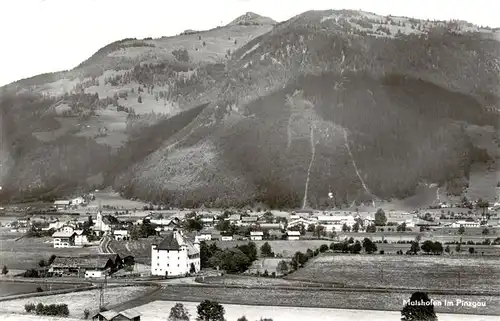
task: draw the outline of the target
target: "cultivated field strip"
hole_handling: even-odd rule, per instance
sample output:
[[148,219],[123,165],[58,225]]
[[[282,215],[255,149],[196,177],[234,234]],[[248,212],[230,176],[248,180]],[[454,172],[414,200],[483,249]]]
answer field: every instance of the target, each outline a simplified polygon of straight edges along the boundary
[[455,289],[482,292],[498,291],[500,287],[500,279],[496,277],[500,272],[500,262],[495,258],[479,257],[473,258],[461,257],[423,256],[391,256],[379,255],[367,256],[334,254],[321,256],[307,263],[305,267],[286,277],[291,280],[312,280],[316,282],[333,283],[341,283],[348,287],[380,287],[426,289]]
[[[329,308],[356,309],[399,311],[403,305],[403,300],[409,299],[410,293],[396,292],[390,293],[374,292],[347,292],[304,290],[229,288],[219,288],[176,286],[165,288],[159,293],[154,296],[156,300],[192,301],[199,302],[206,299],[216,300],[222,303],[270,306],[285,306]],[[454,301],[460,299],[464,301],[485,302],[485,307],[476,308],[464,306],[452,307],[436,307],[437,312],[446,313],[500,315],[500,297],[496,296],[430,295],[431,299]]]

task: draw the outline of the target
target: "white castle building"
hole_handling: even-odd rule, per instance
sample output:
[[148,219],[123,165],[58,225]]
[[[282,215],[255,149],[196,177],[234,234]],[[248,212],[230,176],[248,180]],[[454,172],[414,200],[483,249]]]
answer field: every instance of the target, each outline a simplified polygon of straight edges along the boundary
[[163,276],[185,276],[185,275],[199,272],[201,268],[200,259],[200,252],[199,243],[195,241],[194,243],[185,238],[181,232],[175,230],[168,233],[164,239],[158,244],[152,244],[151,251],[152,251],[151,260],[151,271],[152,275]]

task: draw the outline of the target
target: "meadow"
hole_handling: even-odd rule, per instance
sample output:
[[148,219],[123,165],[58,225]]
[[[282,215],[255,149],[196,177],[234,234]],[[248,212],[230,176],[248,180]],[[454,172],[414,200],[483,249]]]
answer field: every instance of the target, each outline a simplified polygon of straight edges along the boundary
[[307,262],[304,267],[285,277],[291,280],[312,280],[319,282],[343,283],[348,287],[382,287],[405,288],[444,289],[457,289],[479,291],[494,291],[500,288],[500,279],[496,277],[500,272],[500,263],[496,258],[484,257],[442,256],[405,256],[333,254],[327,253]]
[[[336,309],[316,308],[284,307],[270,307],[247,305],[224,304],[225,316],[228,321],[235,321],[242,316],[246,316],[249,321],[259,320],[262,318],[270,318],[275,321],[334,321],[363,320],[377,321],[396,320],[400,319],[400,313],[396,311],[377,311]],[[134,309],[141,313],[143,318],[152,321],[157,321],[164,320],[169,313],[170,309],[175,305],[176,301],[156,301],[136,308]],[[439,321],[454,321],[470,319],[471,316],[448,314],[438,314]],[[200,303],[194,302],[181,302],[188,310],[193,319],[197,314],[196,306]],[[474,320],[479,320],[483,321],[496,320],[496,316],[474,316]]]
[[[40,297],[35,297],[20,299],[5,301],[0,304],[0,313],[25,313],[24,305],[30,303],[39,304],[37,303],[50,304],[67,304],[70,312],[70,317],[77,318],[82,318],[84,310],[87,309],[93,311],[97,310],[99,302],[99,290],[91,290],[72,293],[55,295]],[[151,288],[143,286],[136,286],[132,287],[112,287],[105,289],[105,305],[110,306],[126,302],[139,296],[146,293]]]
[[[262,241],[254,241],[259,251],[261,246],[266,242],[270,244],[273,252],[277,255],[280,255],[285,258],[290,258],[298,251],[305,253],[309,249],[314,250],[318,248],[323,244],[329,245],[333,242],[338,242],[344,240],[344,236],[342,234],[337,240],[306,240],[290,241],[284,240]],[[469,256],[468,250],[470,246],[475,248],[476,253],[492,256],[496,256],[500,255],[500,246],[482,245],[462,245],[462,250],[461,254],[464,256]],[[399,250],[405,252],[410,248],[410,244],[386,243],[377,243],[377,250],[383,250],[387,254],[391,253],[395,254]],[[216,243],[219,248],[231,248],[238,245],[246,244],[250,241],[211,241]],[[364,233],[350,233],[355,240],[363,240],[366,236],[374,241],[383,239],[380,237]],[[399,236],[389,237],[383,237],[390,242],[405,241],[412,241],[415,237],[397,237]],[[437,237],[423,237],[422,240],[430,239],[434,241],[447,242],[455,241],[455,238]],[[451,250],[455,253],[455,245],[450,245]],[[481,241],[484,239],[474,239],[474,241]],[[464,237],[463,240],[465,242],[469,240]],[[491,242],[494,239],[490,237]],[[457,237],[456,241],[460,240]]]
[[11,272],[15,270],[24,270],[37,267],[40,260],[48,260],[52,254],[59,255],[69,255],[90,254],[94,254],[98,253],[97,246],[86,247],[82,248],[54,248],[50,237],[38,238],[27,238],[25,237],[16,241],[17,236],[10,235],[10,237],[2,238],[0,242],[0,261],[2,265],[6,265]]
[[317,283],[297,281],[280,278],[260,277],[250,276],[230,275],[226,275],[222,276],[206,277],[203,279],[202,283],[209,284],[232,285],[251,286],[274,286],[297,287],[305,286],[316,287],[321,287],[321,285]]
[[[266,305],[270,311],[278,306],[293,307],[324,308],[381,310],[386,311],[400,311],[403,306],[403,301],[409,299],[411,292],[381,292],[373,291],[365,292],[320,290],[314,289],[294,290],[274,289],[228,288],[219,288],[184,286],[176,286],[162,289],[162,291],[155,294],[151,301],[158,300],[172,301],[172,300],[201,302],[206,299],[215,300],[223,304],[241,304],[251,306],[256,306],[264,311]],[[450,306],[444,306],[436,307],[436,313],[448,313],[494,315],[500,315],[500,297],[494,296],[437,295],[430,293],[430,299],[444,301],[444,299],[454,302],[458,299],[474,302],[485,302],[486,307]],[[460,316],[464,319],[470,319],[470,316]],[[169,312],[164,312],[164,319]],[[127,308],[133,306],[127,304]]]
[[[252,241],[256,244],[260,253],[260,247],[267,242],[271,245],[273,253],[282,255],[284,257],[291,257],[298,251],[305,252],[308,248],[312,249],[319,248],[322,244],[326,244],[330,245],[331,241],[319,240],[300,240],[296,241],[281,240],[277,240],[273,241]],[[230,248],[234,247],[238,245],[246,244],[250,241],[216,241],[217,246],[221,248]]]
[[36,283],[7,282],[2,281],[0,284],[0,297],[21,294],[37,292],[37,288],[40,287],[45,291],[54,290],[59,290],[74,287],[73,285],[58,283],[49,284],[44,282]]

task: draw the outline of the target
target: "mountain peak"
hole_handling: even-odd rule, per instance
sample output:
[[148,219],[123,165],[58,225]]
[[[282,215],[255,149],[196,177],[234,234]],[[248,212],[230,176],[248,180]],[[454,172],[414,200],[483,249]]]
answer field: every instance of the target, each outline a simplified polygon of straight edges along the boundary
[[246,12],[246,13],[240,16],[234,20],[230,23],[227,25],[273,25],[277,23],[276,21],[268,17],[262,16],[252,12]]

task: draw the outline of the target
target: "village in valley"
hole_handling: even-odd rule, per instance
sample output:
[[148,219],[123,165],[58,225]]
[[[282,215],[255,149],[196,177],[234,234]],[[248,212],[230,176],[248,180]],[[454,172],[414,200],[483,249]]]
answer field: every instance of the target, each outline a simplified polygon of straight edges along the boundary
[[[248,288],[257,291],[269,288],[289,291],[298,287],[309,291],[342,288],[356,289],[370,287],[393,289],[446,289],[450,291],[485,291],[489,289],[474,281],[484,278],[491,271],[484,267],[497,260],[500,253],[500,228],[499,221],[500,203],[481,200],[469,201],[465,199],[456,204],[436,203],[428,208],[411,211],[373,209],[298,209],[289,211],[254,207],[235,209],[212,209],[208,208],[176,209],[157,204],[149,204],[123,199],[116,192],[96,192],[65,200],[57,200],[50,204],[11,207],[2,209],[2,234],[3,282],[35,282],[39,293],[53,290],[53,286],[71,284],[76,287],[93,287],[101,297],[123,285],[134,293],[124,301],[115,297],[113,304],[103,299],[91,299],[93,309],[85,309],[85,315],[93,315],[98,320],[109,320],[100,312],[116,317],[122,312],[140,318],[140,301],[132,297],[148,296],[146,303],[162,298],[169,299],[171,294],[162,292],[166,287],[189,292],[179,295],[183,297],[200,287],[209,287],[215,290]],[[22,290],[5,295],[23,298],[29,292]],[[414,269],[415,263],[432,269],[432,273]],[[354,277],[352,270],[360,264],[364,267]],[[221,301],[234,302],[220,294]],[[151,286],[157,295],[148,294]],[[317,302],[315,306],[322,307],[325,303]],[[16,254],[5,256],[7,250]],[[421,272],[428,276],[422,281]],[[350,306],[335,306],[342,309]]]

